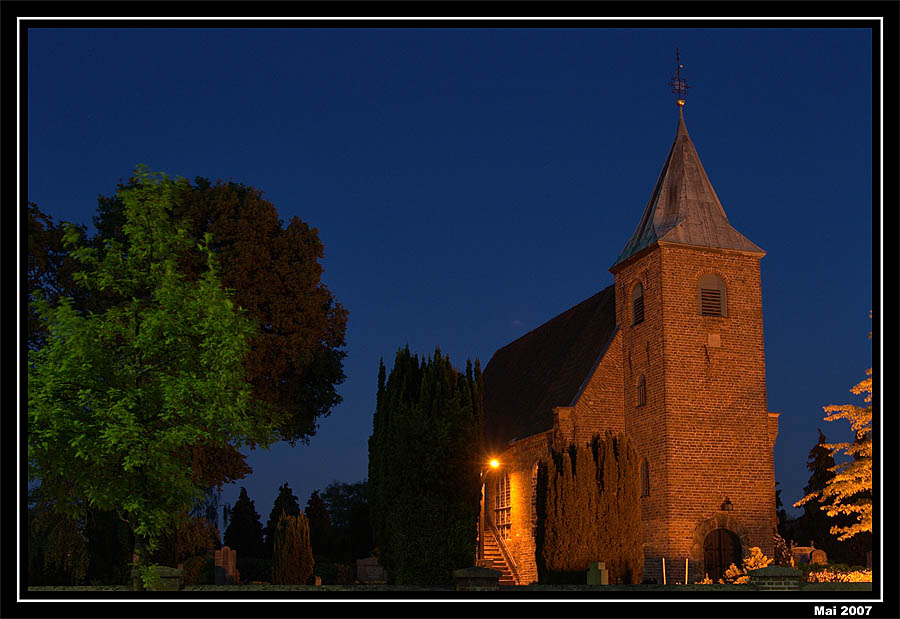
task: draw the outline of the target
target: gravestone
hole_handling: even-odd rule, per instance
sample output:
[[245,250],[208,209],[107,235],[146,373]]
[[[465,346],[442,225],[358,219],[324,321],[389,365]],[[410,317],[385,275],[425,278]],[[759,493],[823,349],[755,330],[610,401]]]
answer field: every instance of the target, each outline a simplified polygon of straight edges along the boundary
[[827,555],[825,551],[820,549],[813,549],[810,555],[809,563],[814,565],[827,563]]
[[816,549],[812,546],[794,546],[791,550],[795,563],[810,563],[812,552]]
[[590,564],[590,568],[587,573],[587,585],[608,585],[608,571],[605,567],[605,562],[595,562]]
[[215,585],[237,584],[239,580],[239,573],[236,567],[236,551],[224,545],[221,549],[215,551]]
[[356,560],[357,572],[357,581],[361,583],[386,582],[386,573],[383,567],[378,562],[377,557],[372,556]]

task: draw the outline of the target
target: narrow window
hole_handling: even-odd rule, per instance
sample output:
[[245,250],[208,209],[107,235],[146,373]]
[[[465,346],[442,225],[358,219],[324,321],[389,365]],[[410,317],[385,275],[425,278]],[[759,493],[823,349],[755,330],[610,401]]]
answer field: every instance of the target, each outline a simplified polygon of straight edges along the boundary
[[701,277],[698,286],[698,295],[700,316],[715,316],[726,317],[726,290],[724,282],[718,275],[708,274]]
[[640,465],[640,497],[646,497],[650,495],[649,465],[646,459],[642,459]]
[[644,318],[644,306],[643,289],[642,285],[639,281],[633,288],[631,293],[633,325],[643,322]]
[[531,513],[532,533],[533,537],[536,537],[537,527],[537,491],[538,469],[539,465],[536,462],[533,467],[531,483]]
[[498,478],[495,508],[495,516],[494,523],[504,540],[510,540],[511,519],[510,481],[508,474],[502,474]]
[[641,375],[638,380],[637,384],[636,393],[636,406],[642,406],[646,404],[647,400],[646,383],[646,379],[644,375]]

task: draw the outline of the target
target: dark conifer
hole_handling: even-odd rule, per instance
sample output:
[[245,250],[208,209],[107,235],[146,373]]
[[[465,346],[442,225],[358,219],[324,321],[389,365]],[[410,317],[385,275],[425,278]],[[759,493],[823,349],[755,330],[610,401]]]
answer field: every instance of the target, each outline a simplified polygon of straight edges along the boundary
[[228,528],[226,527],[223,544],[236,551],[239,562],[242,557],[262,558],[263,554],[263,542],[262,527],[259,514],[256,512],[254,502],[249,497],[245,488],[241,487],[239,498],[230,511]]
[[471,566],[475,555],[476,525],[480,504],[480,466],[482,461],[479,412],[481,405],[480,364],[460,374],[439,348],[421,363],[406,347],[398,351],[391,373],[385,381],[383,363],[379,369],[379,393],[369,445],[370,453],[369,477],[373,531],[381,562],[393,582],[404,584],[441,584],[451,582],[453,569]]
[[305,512],[309,522],[311,549],[318,562],[331,557],[331,519],[327,508],[318,491],[314,491],[308,501]]
[[297,498],[294,494],[286,481],[279,489],[279,493],[275,501],[266,525],[263,529],[264,541],[264,557],[271,560],[274,547],[274,543],[275,531],[282,512],[290,516],[298,516],[301,512]]

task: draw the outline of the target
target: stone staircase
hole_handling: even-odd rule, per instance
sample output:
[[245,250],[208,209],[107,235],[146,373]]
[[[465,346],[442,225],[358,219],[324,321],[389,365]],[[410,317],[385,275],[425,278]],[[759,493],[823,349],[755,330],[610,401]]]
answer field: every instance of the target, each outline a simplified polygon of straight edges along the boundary
[[502,572],[499,582],[499,586],[511,586],[516,584],[511,570],[501,551],[499,544],[493,532],[489,530],[485,532],[484,554],[485,562],[492,562],[487,566]]

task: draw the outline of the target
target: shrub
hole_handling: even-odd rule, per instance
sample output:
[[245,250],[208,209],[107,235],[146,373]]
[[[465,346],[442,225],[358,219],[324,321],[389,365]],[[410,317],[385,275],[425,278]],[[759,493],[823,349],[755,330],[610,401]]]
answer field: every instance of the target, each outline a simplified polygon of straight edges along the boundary
[[271,575],[273,584],[292,584],[299,585],[306,584],[313,574],[314,562],[310,541],[308,520],[302,511],[299,516],[291,516],[282,511],[282,515],[278,522],[275,534]]
[[821,565],[809,566],[808,570],[804,570],[804,579],[808,582],[872,582],[872,570],[856,566],[853,567],[842,564],[829,564]]
[[769,566],[774,561],[764,555],[759,547],[751,547],[749,555],[743,559],[742,565],[739,569],[734,563],[727,569],[723,577],[719,582],[722,584],[747,584],[750,578],[747,572]]
[[184,585],[193,585],[214,584],[214,558],[207,556],[191,556],[182,563],[182,581]]

